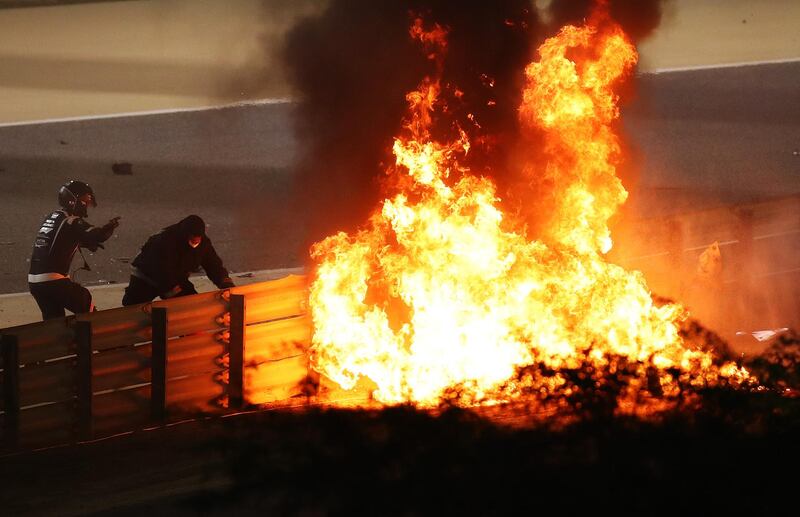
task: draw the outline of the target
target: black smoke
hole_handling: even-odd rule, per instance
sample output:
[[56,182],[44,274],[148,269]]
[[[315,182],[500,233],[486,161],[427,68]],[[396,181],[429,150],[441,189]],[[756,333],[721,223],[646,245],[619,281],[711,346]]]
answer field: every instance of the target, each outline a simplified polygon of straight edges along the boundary
[[[607,4],[610,17],[619,24],[634,43],[638,42],[648,37],[660,24],[663,12],[663,5],[670,0],[609,0]],[[567,24],[580,24],[589,17],[597,0],[554,0],[549,4],[550,22],[551,28],[556,29]]]
[[[304,247],[338,230],[350,231],[363,224],[382,198],[381,184],[387,164],[392,163],[391,148],[393,138],[399,134],[407,104],[404,96],[434,71],[434,64],[408,34],[413,17],[420,16],[429,28],[435,22],[448,30],[448,47],[442,76],[448,116],[435,127],[434,137],[444,140],[451,139],[457,126],[467,131],[473,145],[466,164],[474,174],[490,174],[497,181],[500,196],[520,185],[511,174],[519,132],[517,114],[524,82],[524,66],[533,59],[537,45],[565,22],[578,22],[590,12],[592,0],[554,1],[549,5],[551,24],[545,26],[530,0],[453,1],[449,0],[331,0],[323,14],[301,21],[287,36],[282,56],[291,82],[301,99],[295,119],[300,150],[292,212],[302,215],[307,232]],[[660,0],[612,0],[609,9],[635,37],[645,37],[660,21]],[[455,98],[455,89],[464,93]]]
[[[437,128],[440,138],[452,130],[455,121],[480,142],[472,151],[468,166],[479,170],[502,155],[507,134],[514,134],[524,68],[531,55],[531,42],[540,23],[528,0],[508,0],[457,2],[446,0],[400,0],[376,2],[372,0],[332,0],[324,14],[301,22],[288,36],[284,57],[291,81],[303,98],[296,117],[298,139],[301,146],[296,202],[307,218],[309,244],[337,230],[351,230],[365,221],[380,199],[380,179],[384,164],[391,159],[390,151],[393,137],[399,134],[406,105],[405,97],[434,66],[408,34],[413,15],[420,15],[429,27],[435,22],[448,29],[448,49],[441,83],[464,92],[459,100],[449,103],[450,121]],[[480,128],[467,117],[472,113]]]

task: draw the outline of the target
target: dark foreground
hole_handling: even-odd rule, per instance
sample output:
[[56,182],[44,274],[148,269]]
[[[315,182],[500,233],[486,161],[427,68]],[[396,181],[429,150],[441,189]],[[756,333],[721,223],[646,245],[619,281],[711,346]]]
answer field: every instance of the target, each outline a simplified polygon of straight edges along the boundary
[[447,409],[435,415],[404,407],[375,411],[341,410],[267,411],[182,425],[86,444],[1,458],[3,515],[503,515],[552,511],[568,515],[586,511],[616,514],[718,514],[754,511],[761,515],[793,505],[797,463],[800,458],[800,400],[764,393],[721,391],[706,392],[697,411],[669,413],[657,422],[597,417],[556,430],[547,425],[531,428],[498,425],[465,410]]
[[186,502],[195,508],[222,513],[232,510],[264,514],[413,515],[506,515],[550,511],[571,515],[579,511],[646,514],[691,514],[733,511],[756,511],[761,514],[791,505],[794,477],[790,474],[800,458],[796,437],[800,427],[798,404],[786,404],[767,397],[739,397],[729,394],[716,398],[717,408],[692,415],[672,415],[656,425],[625,419],[585,422],[560,430],[503,428],[455,409],[436,417],[402,408],[377,413],[329,412],[301,416],[280,414],[263,415],[263,429],[243,428],[240,441],[230,447],[234,486],[223,496],[198,497]]

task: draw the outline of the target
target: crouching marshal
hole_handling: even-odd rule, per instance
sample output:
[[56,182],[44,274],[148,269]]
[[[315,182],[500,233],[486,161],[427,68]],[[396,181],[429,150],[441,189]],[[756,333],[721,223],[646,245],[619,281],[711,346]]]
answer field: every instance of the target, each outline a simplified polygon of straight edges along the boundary
[[197,294],[194,286],[189,280],[189,275],[202,267],[212,282],[220,289],[233,287],[234,284],[206,233],[205,222],[198,215],[190,215],[179,222],[165,228],[148,239],[132,262],[132,273],[122,301],[125,306],[152,301],[156,296],[166,300],[173,297]]

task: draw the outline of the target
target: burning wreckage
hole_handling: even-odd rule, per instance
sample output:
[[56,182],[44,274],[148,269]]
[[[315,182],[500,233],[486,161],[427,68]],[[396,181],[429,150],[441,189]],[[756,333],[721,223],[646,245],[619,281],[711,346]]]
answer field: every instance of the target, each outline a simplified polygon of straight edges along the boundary
[[[622,373],[628,381],[615,391],[615,412],[644,415],[685,401],[692,390],[718,386],[753,389],[759,382],[746,368],[715,353],[712,346],[684,331],[690,316],[679,303],[655,301],[641,273],[613,264],[605,257],[613,245],[608,224],[628,195],[616,171],[623,155],[614,124],[619,115],[615,87],[630,73],[638,58],[634,46],[601,5],[583,26],[566,26],[539,47],[539,59],[525,67],[526,82],[518,115],[524,142],[538,150],[521,168],[530,199],[546,208],[537,210],[535,223],[504,205],[490,176],[476,174],[461,164],[472,148],[468,132],[455,124],[452,141],[436,141],[430,129],[459,101],[460,91],[433,74],[406,96],[408,111],[401,135],[394,139],[393,153],[397,162],[386,169],[386,197],[358,231],[334,234],[312,246],[315,267],[309,306],[313,322],[312,367],[348,390],[358,385],[383,404],[490,406],[511,402],[540,402],[575,395],[577,391],[603,390]],[[415,19],[409,32],[440,72],[448,51],[447,28]]]

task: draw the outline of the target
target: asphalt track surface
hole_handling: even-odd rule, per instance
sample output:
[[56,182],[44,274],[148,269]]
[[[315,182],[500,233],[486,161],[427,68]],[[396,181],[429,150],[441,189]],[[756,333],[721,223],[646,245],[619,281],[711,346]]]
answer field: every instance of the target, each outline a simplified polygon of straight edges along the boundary
[[[86,256],[93,271],[78,271],[77,280],[86,285],[127,282],[130,262],[147,236],[193,212],[202,216],[209,225],[209,234],[230,271],[246,271],[303,266],[306,260],[303,210],[289,205],[293,163],[303,147],[292,135],[292,103],[273,103],[194,111],[0,127],[0,293],[27,291],[26,275],[33,237],[45,215],[56,207],[57,188],[72,177],[92,184],[100,205],[90,213],[90,221],[99,224],[119,214],[121,225],[104,250]],[[638,181],[630,186],[632,214],[658,215],[800,192],[800,62],[642,75],[634,101],[623,110],[624,127],[640,168]],[[132,175],[113,174],[112,163],[132,163]],[[72,268],[82,265],[77,257]]]
[[[296,145],[291,135],[291,105],[286,103],[191,112],[42,124],[0,128],[0,197],[3,208],[0,229],[0,292],[27,291],[27,270],[33,238],[44,216],[57,207],[57,188],[71,177],[90,183],[97,194],[99,207],[90,211],[89,220],[98,225],[117,215],[122,217],[120,226],[102,251],[85,254],[93,271],[78,271],[77,280],[86,285],[128,281],[130,261],[148,236],[192,213],[201,215],[209,226],[208,233],[230,271],[250,271],[249,264],[259,264],[258,270],[297,266],[300,262],[297,239],[301,229],[291,218],[286,202]],[[132,163],[132,175],[113,174],[112,163]],[[81,266],[80,257],[76,257],[72,268]]]

